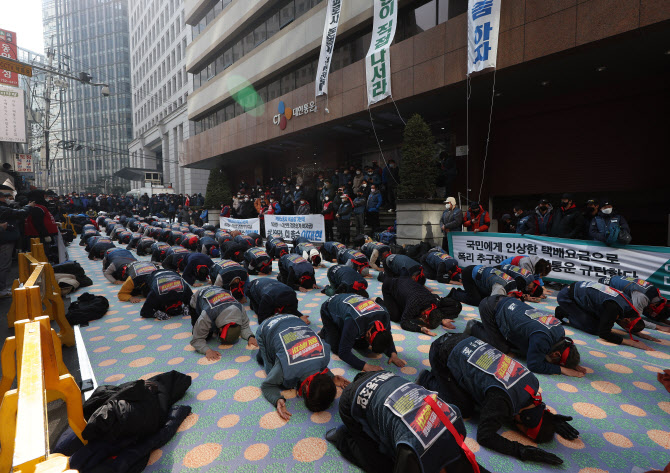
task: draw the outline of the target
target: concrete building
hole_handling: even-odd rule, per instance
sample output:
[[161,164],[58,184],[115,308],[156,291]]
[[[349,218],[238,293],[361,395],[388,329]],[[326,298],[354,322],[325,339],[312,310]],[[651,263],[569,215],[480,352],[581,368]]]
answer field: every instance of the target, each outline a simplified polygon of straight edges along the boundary
[[[364,59],[371,41],[373,0],[343,2],[329,85],[329,97],[314,98],[314,82],[325,17],[326,0],[236,1],[186,0],[186,22],[200,31],[187,48],[186,69],[194,78],[194,90],[188,101],[188,118],[194,122],[194,134],[186,141],[185,158],[189,167],[208,169],[224,166],[235,186],[244,177],[249,183],[287,175],[293,171],[363,165],[394,157],[402,169],[401,153],[403,122],[417,112],[427,120],[451,169],[446,192],[481,200],[497,219],[518,201],[531,210],[544,195],[557,204],[563,192],[574,192],[580,205],[590,198],[615,198],[615,204],[631,225],[636,243],[665,245],[667,241],[669,200],[664,175],[654,170],[666,168],[667,106],[670,102],[670,3],[657,0],[569,0],[558,2],[514,0],[502,2],[497,68],[467,76],[467,0],[400,0],[396,38],[390,50],[394,104],[389,98],[367,109]],[[292,118],[284,130],[275,122],[280,101],[292,108],[315,101],[316,111]],[[248,85],[240,95],[239,84]]]
[[[208,171],[196,169],[186,169],[178,165],[183,158],[183,142],[191,135],[187,115],[187,97],[193,89],[191,77],[186,73],[186,50],[191,38],[191,28],[184,23],[184,3],[177,0],[130,0],[130,33],[133,118],[133,139],[130,145],[131,167],[140,169],[157,170],[162,173],[163,184],[172,186],[179,193],[205,193]],[[132,182],[135,189],[144,183],[140,180]]]
[[49,187],[59,192],[119,192],[130,188],[129,182],[112,176],[115,172],[129,165],[128,145],[132,137],[130,58],[128,23],[128,6],[126,0],[111,0],[104,2],[92,2],[88,0],[42,0],[45,49],[55,52],[53,67],[77,76],[82,72],[90,74],[93,83],[104,83],[109,85],[111,93],[108,97],[101,94],[101,88],[71,80],[64,92],[64,105],[62,115],[64,130],[64,140],[70,143],[64,151],[62,159],[54,160],[49,172]]

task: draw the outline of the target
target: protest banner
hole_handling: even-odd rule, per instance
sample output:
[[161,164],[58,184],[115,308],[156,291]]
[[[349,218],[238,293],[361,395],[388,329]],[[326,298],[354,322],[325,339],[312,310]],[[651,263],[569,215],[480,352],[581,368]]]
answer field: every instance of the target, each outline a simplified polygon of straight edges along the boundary
[[220,228],[228,230],[233,231],[237,230],[244,234],[255,233],[260,234],[260,221],[258,218],[246,219],[237,219],[221,217],[220,220]]
[[566,283],[585,280],[596,281],[600,278],[613,275],[635,277],[649,281],[665,294],[670,294],[670,248],[664,247],[633,245],[611,247],[597,241],[575,240],[529,235],[493,233],[450,232],[448,236],[449,244],[449,254],[457,259],[461,268],[471,265],[496,265],[505,259],[519,255],[538,256],[550,261],[553,269],[546,279]]
[[324,220],[323,215],[317,214],[312,214],[308,215],[265,215],[265,236],[279,236],[287,240],[291,240],[298,237],[303,237],[308,239],[312,242],[324,242]]

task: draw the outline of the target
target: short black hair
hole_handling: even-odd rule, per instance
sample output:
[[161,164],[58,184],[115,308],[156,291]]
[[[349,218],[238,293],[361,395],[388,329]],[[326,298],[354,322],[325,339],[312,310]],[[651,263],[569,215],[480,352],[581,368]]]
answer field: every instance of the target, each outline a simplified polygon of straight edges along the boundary
[[542,295],[543,291],[543,287],[539,284],[536,283],[535,287],[531,292],[530,290],[530,295],[533,297],[539,297]]
[[205,281],[207,280],[210,273],[208,268],[206,266],[198,269],[196,273],[196,278],[201,281]]
[[581,360],[580,354],[576,345],[572,344],[565,364],[566,368],[573,369],[578,366]]
[[336,387],[332,378],[327,374],[318,374],[311,380],[309,387],[309,395],[305,397],[305,404],[308,410],[312,412],[320,412],[325,410],[331,405],[335,398],[337,393]]
[[544,259],[540,259],[536,262],[535,267],[535,273],[541,275],[546,275],[550,273],[552,268],[551,263],[548,261]]
[[385,353],[391,345],[393,341],[392,335],[390,330],[384,330],[376,334],[371,345],[372,351],[376,353]]
[[438,308],[434,309],[433,309],[429,315],[428,320],[428,326],[430,329],[434,329],[438,327],[441,323],[441,321],[445,318],[443,312]]
[[654,318],[656,321],[661,322],[665,322],[669,317],[670,319],[670,304],[669,306],[667,302],[666,305]]

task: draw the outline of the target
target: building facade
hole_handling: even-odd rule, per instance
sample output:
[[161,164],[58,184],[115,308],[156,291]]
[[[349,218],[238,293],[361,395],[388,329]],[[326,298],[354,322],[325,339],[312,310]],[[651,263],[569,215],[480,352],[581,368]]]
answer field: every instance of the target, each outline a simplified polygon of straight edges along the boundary
[[[113,176],[115,172],[130,165],[128,146],[132,138],[132,119],[128,3],[124,0],[95,1],[85,0],[42,0],[45,50],[54,52],[53,67],[78,77],[83,72],[91,76],[90,84],[69,79],[68,86],[64,90],[62,115],[65,145],[61,156],[51,161],[48,179],[49,187],[58,192],[119,192],[130,189],[129,182]],[[101,95],[101,87],[91,83],[108,84],[110,91],[109,97]]]
[[[421,114],[431,127],[449,177],[445,192],[481,201],[497,219],[519,201],[532,210],[543,195],[557,204],[563,192],[575,193],[580,204],[590,198],[616,198],[615,205],[630,221],[639,244],[667,244],[669,196],[664,191],[663,174],[653,172],[666,166],[664,137],[669,121],[663,111],[670,100],[670,4],[656,0],[568,0],[554,3],[531,0],[502,1],[497,67],[467,76],[467,0],[399,0],[397,31],[390,53],[392,98],[367,106],[364,58],[371,42],[373,0],[343,2],[329,83],[329,95],[315,99],[315,72],[325,19],[326,0],[236,0],[228,1],[186,0],[186,22],[194,27],[195,37],[187,49],[186,69],[194,78],[194,90],[188,100],[188,114],[195,131],[185,144],[187,166],[210,169],[223,166],[235,187],[241,178],[254,182],[290,175],[293,171],[363,165],[395,158],[402,170],[402,124],[415,113]],[[276,124],[281,105],[294,108],[314,102],[307,113],[291,118],[284,129]],[[631,167],[631,158],[645,164]]]
[[[191,28],[185,24],[184,3],[177,0],[130,0],[130,32],[133,117],[133,139],[130,145],[131,167],[140,169],[157,170],[162,173],[163,184],[172,186],[179,193],[205,193],[208,171],[197,169],[186,169],[178,165],[183,158],[183,142],[191,135],[187,115],[187,98],[192,89],[192,80],[186,72],[186,49],[191,37]],[[143,181],[133,181],[133,187],[137,188],[143,185]]]

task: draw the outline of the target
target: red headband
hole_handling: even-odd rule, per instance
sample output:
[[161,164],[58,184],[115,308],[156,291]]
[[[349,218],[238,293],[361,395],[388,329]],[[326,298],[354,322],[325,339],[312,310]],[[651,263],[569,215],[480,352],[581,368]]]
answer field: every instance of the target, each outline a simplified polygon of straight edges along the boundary
[[628,328],[629,336],[631,340],[634,340],[632,335],[632,331],[637,322],[641,320],[641,317],[639,316],[631,322]]
[[355,281],[352,286],[355,291],[363,290],[366,289],[366,285],[363,283],[359,281]]
[[371,334],[370,339],[370,344],[372,344],[374,340],[375,337],[381,332],[386,330],[386,329],[381,321],[376,320],[375,319],[374,324],[375,331]]
[[330,371],[326,367],[323,371],[315,373],[307,377],[300,385],[297,392],[298,396],[303,397],[303,388],[305,392],[305,397],[309,397],[309,391],[311,383],[316,376],[326,374]]
[[517,290],[509,291],[507,295],[511,297],[515,297],[519,299],[523,299],[523,294],[522,292]]
[[474,473],[480,473],[480,470],[474,454],[465,443],[463,438],[453,425],[449,419],[431,396],[427,396],[423,399],[431,408],[433,412],[437,415],[439,419],[451,434],[458,445],[463,451],[467,459],[471,465]]
[[559,361],[560,366],[565,366],[570,352],[571,347],[575,344],[574,343],[571,338],[565,337],[566,344],[567,344],[561,355],[560,362]]
[[169,306],[166,306],[166,312],[170,310],[170,309],[177,308],[181,306],[182,306],[182,302],[180,301],[177,302]]
[[220,335],[220,339],[222,342],[225,341],[226,336],[228,331],[231,326],[236,325],[235,323],[228,323],[222,327]]
[[653,314],[658,315],[664,308],[667,303],[667,299],[662,297],[660,294],[660,290],[659,292],[659,297],[662,301],[658,304],[654,306],[650,306],[650,310],[651,310]]

